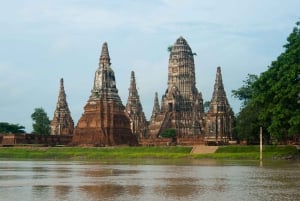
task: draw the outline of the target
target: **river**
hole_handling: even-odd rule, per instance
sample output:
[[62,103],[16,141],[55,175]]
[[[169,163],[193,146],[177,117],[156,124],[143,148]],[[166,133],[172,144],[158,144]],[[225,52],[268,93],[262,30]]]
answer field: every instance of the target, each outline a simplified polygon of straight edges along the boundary
[[132,201],[139,200],[171,200],[208,200],[212,201],[217,200],[228,200],[232,201],[239,200],[268,200],[273,201],[300,200],[300,162],[290,161],[271,161],[267,163],[229,161],[222,162],[213,160],[199,160],[178,162],[168,161],[153,161],[113,162],[59,161],[0,161],[0,201],[15,201],[20,200],[25,201],[40,200],[44,201],[53,200],[83,200],[87,201],[100,200],[128,200]]

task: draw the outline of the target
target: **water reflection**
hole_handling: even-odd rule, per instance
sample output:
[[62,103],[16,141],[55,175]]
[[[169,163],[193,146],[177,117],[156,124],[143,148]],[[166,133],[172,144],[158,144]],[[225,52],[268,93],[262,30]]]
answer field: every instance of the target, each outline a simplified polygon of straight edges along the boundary
[[300,196],[300,166],[299,162],[280,163],[278,162],[264,163],[261,168],[259,162],[243,164],[239,164],[232,161],[225,164],[210,160],[201,162],[197,161],[192,161],[189,163],[181,163],[169,165],[163,164],[146,165],[140,164],[101,164],[97,162],[79,162],[39,161],[0,161],[0,190],[1,200],[109,200],[225,200],[297,200]]

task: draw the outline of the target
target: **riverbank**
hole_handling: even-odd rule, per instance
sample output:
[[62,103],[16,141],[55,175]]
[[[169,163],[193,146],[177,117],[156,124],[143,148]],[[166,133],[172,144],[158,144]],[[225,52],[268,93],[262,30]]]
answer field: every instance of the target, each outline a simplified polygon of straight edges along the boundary
[[[191,154],[191,153],[193,147],[169,146],[171,147],[90,147],[92,148],[84,147],[0,147],[0,159],[36,159],[59,160],[86,160],[121,159],[145,159],[149,158],[160,159],[179,159],[183,158],[200,159],[223,159],[246,160],[259,160],[259,146],[220,146],[215,153],[195,154]],[[300,159],[300,151],[294,146],[275,146],[269,145],[263,147],[263,156],[264,160],[293,159]]]

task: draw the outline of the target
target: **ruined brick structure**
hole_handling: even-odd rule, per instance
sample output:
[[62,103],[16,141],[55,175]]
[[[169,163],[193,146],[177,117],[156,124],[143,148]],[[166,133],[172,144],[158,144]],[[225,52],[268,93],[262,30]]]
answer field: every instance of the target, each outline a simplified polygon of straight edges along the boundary
[[60,82],[60,86],[58,100],[56,106],[56,111],[55,109],[53,120],[52,120],[50,125],[51,129],[51,135],[71,135],[73,134],[74,124],[66,99],[66,94],[64,89],[64,85],[63,78],[61,78]]
[[227,142],[231,137],[231,133],[234,115],[232,110],[227,99],[223,84],[221,70],[220,66],[219,68],[218,66],[217,70],[213,93],[212,98],[210,104],[209,110],[206,115],[206,132],[205,141],[208,142],[212,141],[215,142]]
[[132,134],[130,127],[130,121],[128,117],[125,113],[125,108],[120,99],[116,85],[115,76],[111,66],[107,43],[103,43],[102,50],[99,62],[99,66],[95,73],[94,81],[94,85],[87,103],[84,108],[84,112],[79,120],[75,129],[73,139],[72,141],[73,145],[96,146],[108,146],[126,144],[135,145],[137,144],[137,140],[136,136]]
[[136,82],[134,72],[133,70],[131,74],[129,93],[126,106],[125,109],[130,119],[131,131],[132,129],[133,134],[140,138],[144,136],[146,131],[147,125],[146,117],[145,117],[138,93],[136,86]]
[[160,108],[158,98],[158,94],[157,92],[155,93],[154,104],[151,117],[150,122],[154,122],[156,118],[160,112]]
[[194,55],[186,40],[182,37],[179,37],[171,49],[169,58],[168,75],[168,86],[166,92],[162,97],[161,108],[153,121],[151,121],[147,133],[149,138],[157,138],[167,129],[171,128],[176,130],[176,136],[179,138],[188,138],[202,136],[204,137],[204,126],[203,122],[204,118],[204,112],[202,94],[197,90],[195,76]]

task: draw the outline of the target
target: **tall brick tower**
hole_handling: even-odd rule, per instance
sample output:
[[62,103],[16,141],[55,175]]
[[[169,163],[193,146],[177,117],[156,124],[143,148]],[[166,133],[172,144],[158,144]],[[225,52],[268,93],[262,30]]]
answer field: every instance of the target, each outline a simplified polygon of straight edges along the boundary
[[171,49],[169,58],[168,75],[168,84],[166,92],[162,97],[161,108],[159,115],[150,124],[148,131],[148,135],[154,137],[160,136],[166,129],[171,128],[176,130],[177,137],[184,137],[198,136],[204,133],[203,122],[204,112],[202,95],[198,91],[196,87],[194,59],[194,55],[190,47],[187,42],[183,37],[179,37]]
[[60,82],[60,86],[58,100],[56,106],[56,111],[55,109],[53,120],[52,120],[50,125],[51,129],[51,135],[71,135],[73,134],[74,124],[66,99],[66,94],[64,89],[64,85],[63,78],[61,78]]
[[132,134],[130,127],[130,121],[128,117],[125,113],[125,108],[120,99],[116,85],[114,72],[111,67],[110,58],[108,50],[107,43],[103,43],[102,50],[99,61],[99,66],[95,73],[94,81],[94,85],[87,103],[84,108],[84,112],[79,120],[75,129],[72,142],[74,145],[93,146],[109,146],[125,144],[135,145],[137,144],[137,140],[136,136]]
[[130,84],[129,93],[126,106],[126,111],[130,119],[131,123],[131,129],[134,135],[135,135],[139,138],[143,137],[145,134],[147,126],[147,123],[145,115],[143,111],[142,105],[140,101],[140,99],[136,85],[136,83],[134,71],[132,71],[131,74]]
[[211,141],[221,143],[228,141],[231,137],[231,133],[234,115],[232,110],[227,99],[222,79],[221,68],[217,66],[216,80],[215,78],[214,90],[213,92],[209,110],[206,115],[206,132],[205,139],[207,142]]

